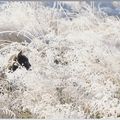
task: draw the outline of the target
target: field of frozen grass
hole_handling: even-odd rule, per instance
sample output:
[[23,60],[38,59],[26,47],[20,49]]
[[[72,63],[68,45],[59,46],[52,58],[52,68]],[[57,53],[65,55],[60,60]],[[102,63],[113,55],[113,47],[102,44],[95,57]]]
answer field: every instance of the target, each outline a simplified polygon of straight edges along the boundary
[[[52,8],[43,5],[42,2],[10,2],[0,6],[0,77],[0,117],[3,118],[49,118],[53,119],[58,118],[98,118],[116,118],[120,117],[120,19],[117,17],[109,16],[101,14],[94,10],[84,2],[78,3],[72,3],[73,7],[72,12],[67,11],[61,6],[61,2],[55,3]],[[20,68],[9,74],[5,68],[11,55],[18,53],[20,49],[24,50],[24,54],[28,57],[32,66],[31,71],[24,68]]]

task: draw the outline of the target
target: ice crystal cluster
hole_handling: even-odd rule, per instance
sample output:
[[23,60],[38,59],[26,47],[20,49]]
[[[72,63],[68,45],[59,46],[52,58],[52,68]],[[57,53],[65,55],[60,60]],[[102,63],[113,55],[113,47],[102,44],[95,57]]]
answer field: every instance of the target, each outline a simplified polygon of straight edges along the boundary
[[[8,2],[0,5],[0,118],[39,118],[43,119],[64,118],[114,118],[120,117],[120,20],[118,17],[108,16],[93,9],[85,2],[74,2],[70,3],[58,2],[53,3],[52,7],[49,7],[41,2],[35,2]],[[23,67],[19,68],[14,72],[8,72],[6,67],[9,59],[13,54],[17,54],[19,50],[23,50],[25,55],[27,56],[31,64],[31,70],[27,70]],[[64,3],[71,7],[71,11],[63,7]]]

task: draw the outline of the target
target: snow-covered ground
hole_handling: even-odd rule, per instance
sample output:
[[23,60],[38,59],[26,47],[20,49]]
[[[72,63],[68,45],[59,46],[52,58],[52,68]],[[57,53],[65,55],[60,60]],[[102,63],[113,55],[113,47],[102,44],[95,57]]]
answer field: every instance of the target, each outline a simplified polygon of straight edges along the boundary
[[[55,2],[52,7],[44,6],[42,2],[35,2],[9,2],[0,6],[0,55],[0,114],[1,118],[48,118],[52,119],[59,118],[69,118],[73,119],[80,118],[116,118],[120,117],[120,21],[118,17],[103,15],[92,9],[86,2],[72,3],[74,9],[70,12],[62,8],[61,2]],[[22,49],[32,65],[31,70],[27,71],[24,67],[18,69],[12,73],[7,72],[5,68],[11,55],[19,53],[18,52]]]

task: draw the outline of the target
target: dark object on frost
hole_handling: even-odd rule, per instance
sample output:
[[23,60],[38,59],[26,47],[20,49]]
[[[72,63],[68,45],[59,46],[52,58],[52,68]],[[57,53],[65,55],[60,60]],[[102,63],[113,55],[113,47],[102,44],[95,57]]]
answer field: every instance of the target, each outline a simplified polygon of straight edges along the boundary
[[59,64],[59,62],[56,58],[54,61],[54,63]]
[[11,70],[14,71],[20,66],[23,66],[24,67],[28,70],[31,66],[31,64],[30,64],[28,59],[24,54],[23,56],[22,51],[20,51],[17,56],[15,55],[11,56],[10,60],[9,58],[9,63],[7,67],[11,72]]
[[24,55],[22,55],[22,50],[18,55],[17,60],[20,65],[23,66],[28,70],[31,66],[31,64],[29,62],[28,58]]

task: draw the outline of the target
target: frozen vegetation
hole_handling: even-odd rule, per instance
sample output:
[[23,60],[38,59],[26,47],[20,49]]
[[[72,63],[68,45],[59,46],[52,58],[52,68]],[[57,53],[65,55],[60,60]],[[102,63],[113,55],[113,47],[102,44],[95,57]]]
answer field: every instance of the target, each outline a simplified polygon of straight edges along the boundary
[[[115,118],[120,117],[120,19],[117,17],[109,16],[99,13],[84,2],[76,3],[72,3],[71,12],[68,11],[61,6],[62,2],[55,2],[53,7],[44,6],[42,2],[9,2],[0,6],[0,118],[52,118],[96,118]],[[13,73],[8,72],[6,68],[10,56],[18,53],[22,49],[32,65],[31,70],[27,70],[23,67],[19,68]]]

